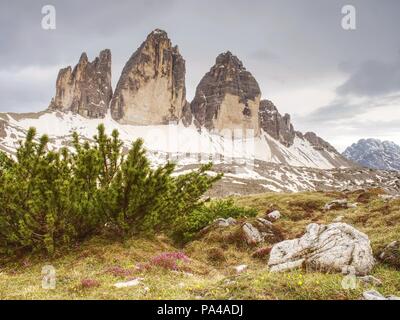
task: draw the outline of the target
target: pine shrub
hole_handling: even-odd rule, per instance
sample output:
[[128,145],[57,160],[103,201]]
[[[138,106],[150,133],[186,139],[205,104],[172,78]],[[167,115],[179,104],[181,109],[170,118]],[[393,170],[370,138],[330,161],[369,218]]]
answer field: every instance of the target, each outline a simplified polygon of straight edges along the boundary
[[250,208],[242,207],[235,205],[233,199],[228,199],[226,200],[217,200],[207,203],[203,203],[193,210],[189,211],[187,215],[182,215],[179,220],[179,224],[174,228],[173,237],[178,241],[183,242],[187,242],[193,239],[197,235],[200,230],[209,225],[217,218],[222,218],[226,219],[230,217],[234,218],[253,217],[257,215],[257,210]]
[[15,161],[0,152],[0,253],[11,255],[27,252],[43,252],[52,254],[58,249],[72,246],[95,234],[107,234],[116,238],[132,236],[141,232],[153,233],[157,232],[174,233],[195,211],[204,206],[203,194],[222,176],[209,177],[206,173],[211,168],[211,164],[205,165],[193,172],[176,177],[172,175],[176,165],[169,163],[153,169],[146,155],[142,140],[136,140],[126,155],[122,155],[123,145],[115,129],[110,136],[106,135],[104,126],[100,125],[93,143],[80,140],[77,134],[73,134],[72,151],[66,148],[56,151],[48,151],[49,138],[45,135],[36,140],[36,131],[32,128],[28,131],[25,141],[20,144]]

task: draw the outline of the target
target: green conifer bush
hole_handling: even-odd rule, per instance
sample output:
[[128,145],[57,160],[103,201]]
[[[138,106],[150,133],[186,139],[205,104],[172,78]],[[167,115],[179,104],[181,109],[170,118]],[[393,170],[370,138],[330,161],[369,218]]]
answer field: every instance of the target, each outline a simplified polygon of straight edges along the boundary
[[203,195],[222,175],[211,177],[205,173],[211,168],[211,164],[205,165],[193,172],[176,177],[172,175],[176,165],[169,163],[154,169],[147,158],[142,139],[134,141],[129,151],[124,156],[123,145],[116,130],[110,136],[106,135],[104,126],[100,125],[93,142],[81,141],[76,133],[73,136],[70,150],[66,148],[51,151],[48,147],[49,138],[45,135],[37,140],[35,128],[28,131],[25,141],[21,143],[14,160],[0,152],[0,253],[11,255],[27,252],[41,252],[53,254],[57,249],[72,246],[95,234],[106,234],[119,238],[131,236],[141,232],[164,232],[172,235],[193,212],[204,204]]

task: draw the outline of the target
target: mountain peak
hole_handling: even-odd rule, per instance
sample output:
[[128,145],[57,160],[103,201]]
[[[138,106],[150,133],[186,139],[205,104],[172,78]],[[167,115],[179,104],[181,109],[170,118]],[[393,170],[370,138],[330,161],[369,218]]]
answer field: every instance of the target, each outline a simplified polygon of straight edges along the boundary
[[400,146],[391,141],[382,141],[378,139],[372,138],[366,139],[361,139],[356,143],[354,143],[344,151],[343,155],[347,158],[364,166],[375,169],[390,170],[400,170]]
[[86,52],[83,52],[80,57],[79,62],[79,64],[83,63],[87,63],[88,61],[88,57]]
[[171,42],[166,31],[160,29],[156,29],[149,33],[144,43],[157,43],[162,41],[166,41],[170,43],[172,43]]
[[254,136],[259,134],[258,110],[261,96],[261,92],[257,82],[250,72],[246,71],[241,61],[229,51],[228,51],[217,56],[215,65],[210,70],[202,79],[197,87],[195,97],[191,104],[191,109],[195,118],[195,124],[199,127],[203,126],[209,130],[240,129],[250,129],[254,130]]
[[151,36],[166,37],[168,38],[167,32],[164,30],[157,28],[155,29],[148,35]]
[[177,46],[173,46],[165,31],[158,29],[154,29],[147,37],[140,47],[135,51],[126,64],[122,72],[116,88],[115,93],[111,102],[111,114],[114,119],[126,124],[145,125],[151,125],[166,124],[172,121],[178,121],[183,115],[185,110],[191,109],[187,107],[185,83],[185,61],[179,52]]
[[245,70],[245,69],[242,62],[237,56],[233,55],[230,51],[226,51],[226,52],[219,54],[216,59],[216,65],[219,66],[232,67],[240,69]]

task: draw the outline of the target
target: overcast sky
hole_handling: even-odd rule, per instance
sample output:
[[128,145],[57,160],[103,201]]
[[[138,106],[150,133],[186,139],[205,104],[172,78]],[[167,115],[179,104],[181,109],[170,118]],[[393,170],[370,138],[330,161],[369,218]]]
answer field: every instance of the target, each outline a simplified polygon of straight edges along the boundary
[[[55,82],[59,68],[69,65],[75,65],[84,50],[92,60],[104,47],[111,49],[113,57],[113,80],[114,86],[126,61],[154,28],[166,29],[173,43],[179,45],[180,51],[186,61],[186,80],[189,102],[193,96],[197,84],[214,63],[219,53],[229,50],[236,54],[259,82],[263,97],[272,100],[281,112],[291,114],[296,129],[302,131],[314,131],[340,150],[359,139],[372,137],[400,142],[400,0],[331,0],[327,1],[313,0],[124,0],[113,1],[105,0],[59,0],[0,0],[0,112],[11,111],[20,112],[45,110],[55,91]],[[356,7],[356,30],[344,30],[341,25],[342,16],[341,9],[346,3]],[[42,30],[42,7],[48,3],[56,7],[56,30]]]

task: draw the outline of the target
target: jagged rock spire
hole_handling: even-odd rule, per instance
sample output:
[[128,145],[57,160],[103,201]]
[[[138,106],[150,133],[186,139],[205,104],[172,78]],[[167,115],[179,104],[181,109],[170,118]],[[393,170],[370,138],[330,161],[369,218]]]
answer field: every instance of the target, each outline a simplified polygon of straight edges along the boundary
[[70,66],[59,71],[56,83],[56,93],[50,104],[49,109],[56,110],[73,112],[89,118],[103,118],[105,115],[112,97],[111,76],[111,51],[107,49],[100,52],[99,57],[96,57],[93,62],[89,62],[86,52],[82,53],[78,63],[73,70]]
[[194,116],[196,125],[200,127],[204,127],[210,130],[239,129],[253,129],[256,136],[259,132],[258,110],[261,94],[259,86],[257,82],[251,74],[244,67],[241,61],[229,51],[228,51],[219,55],[216,59],[216,63],[202,79],[197,87],[195,97],[191,104],[191,109]]
[[275,105],[271,101],[267,100],[262,100],[260,103],[259,113],[260,123],[261,128],[272,137],[288,147],[292,145],[294,141],[295,135],[295,131],[293,126],[291,123],[291,119],[289,114],[281,115]]
[[115,91],[111,104],[111,111],[113,118],[123,123],[129,124],[144,125],[165,124],[171,121],[177,121],[185,114],[185,120],[190,120],[190,109],[187,104],[186,98],[185,79],[185,62],[180,54],[177,46],[173,46],[166,32],[160,29],[156,29],[148,35],[147,39],[142,44],[125,65]]

